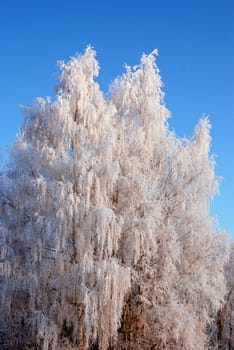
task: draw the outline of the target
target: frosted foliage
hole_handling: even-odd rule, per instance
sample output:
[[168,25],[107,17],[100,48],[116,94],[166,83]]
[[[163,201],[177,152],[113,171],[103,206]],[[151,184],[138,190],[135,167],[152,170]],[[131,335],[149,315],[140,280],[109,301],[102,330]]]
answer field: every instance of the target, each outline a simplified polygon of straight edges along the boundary
[[55,350],[60,349],[175,349],[200,350],[209,348],[208,328],[212,323],[212,317],[222,305],[225,293],[224,265],[228,257],[228,242],[224,234],[214,231],[212,218],[209,213],[210,201],[217,189],[217,181],[214,171],[214,162],[210,154],[209,120],[204,119],[200,121],[191,140],[178,139],[168,128],[168,112],[163,102],[162,84],[155,61],[156,51],[149,55],[143,55],[139,65],[132,68],[126,66],[126,73],[112,83],[108,99],[104,97],[95,81],[99,70],[94,51],[89,46],[84,54],[73,57],[68,63],[60,62],[61,72],[57,88],[56,100],[38,98],[35,103],[24,109],[25,117],[21,131],[10,151],[10,161],[0,176],[0,270],[1,274],[0,293],[0,346],[2,350],[29,349]]

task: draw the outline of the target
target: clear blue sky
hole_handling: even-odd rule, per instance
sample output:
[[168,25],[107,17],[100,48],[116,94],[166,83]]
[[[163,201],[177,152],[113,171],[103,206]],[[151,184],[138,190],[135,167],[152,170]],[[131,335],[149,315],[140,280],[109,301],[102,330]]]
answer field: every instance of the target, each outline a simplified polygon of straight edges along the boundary
[[155,48],[159,49],[158,63],[164,84],[165,101],[171,112],[170,127],[175,130],[178,136],[190,136],[194,126],[204,113],[209,115],[212,125],[212,152],[217,155],[217,163],[216,172],[223,177],[220,189],[221,194],[216,199],[211,210],[218,216],[221,228],[228,230],[234,238],[234,76],[234,0],[121,0],[116,1],[92,0],[81,1],[77,0],[56,1],[52,0],[0,0],[0,46],[1,50],[0,61],[0,94],[1,98],[0,111],[0,143],[3,151],[12,143],[22,120],[18,106],[22,104],[26,105],[30,103],[38,96],[53,96],[53,86],[57,83],[53,74],[57,71],[56,60],[66,59],[78,52],[82,52],[87,45],[91,44],[97,51],[97,57],[101,66],[99,81],[102,88],[106,91],[110,82],[118,75],[122,73],[124,63],[131,65],[138,64],[142,52],[149,53]]

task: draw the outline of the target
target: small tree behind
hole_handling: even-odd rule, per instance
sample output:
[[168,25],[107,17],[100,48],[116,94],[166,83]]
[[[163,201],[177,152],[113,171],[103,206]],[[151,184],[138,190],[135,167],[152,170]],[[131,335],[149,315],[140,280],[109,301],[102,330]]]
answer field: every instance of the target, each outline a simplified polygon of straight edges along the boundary
[[148,56],[143,55],[139,66],[132,69],[128,67],[125,74],[114,82],[110,90],[110,99],[105,99],[94,79],[99,70],[94,51],[89,47],[83,55],[74,57],[66,64],[62,63],[56,101],[37,99],[33,105],[25,110],[25,119],[20,134],[11,150],[10,159],[7,170],[0,177],[1,251],[1,268],[2,280],[0,288],[2,349],[88,349],[93,345],[103,350],[108,349],[205,349],[208,345],[206,327],[212,320],[211,315],[220,308],[225,292],[225,281],[223,270],[228,254],[228,248],[224,236],[213,231],[212,219],[209,214],[210,201],[217,188],[213,161],[209,154],[210,140],[209,131],[210,125],[207,119],[201,120],[191,141],[178,139],[169,131],[167,121],[169,114],[162,101],[161,80],[155,62],[156,51]]

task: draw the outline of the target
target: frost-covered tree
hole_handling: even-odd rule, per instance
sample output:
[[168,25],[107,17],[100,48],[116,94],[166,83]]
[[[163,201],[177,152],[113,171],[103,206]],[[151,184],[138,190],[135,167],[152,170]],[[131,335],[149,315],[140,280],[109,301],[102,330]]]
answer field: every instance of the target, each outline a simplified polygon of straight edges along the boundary
[[10,153],[10,162],[0,178],[1,282],[0,287],[1,349],[85,349],[179,349],[200,350],[208,348],[207,326],[212,323],[212,316],[221,306],[225,293],[225,279],[223,268],[228,256],[228,244],[224,235],[214,231],[212,218],[209,213],[210,201],[217,188],[213,159],[209,154],[210,147],[209,124],[207,118],[200,121],[191,140],[178,139],[168,128],[167,122],[169,114],[163,103],[160,75],[155,63],[156,50],[148,56],[143,55],[139,66],[126,68],[126,73],[112,84],[108,98],[104,98],[95,79],[99,69],[93,49],[87,48],[84,54],[71,58],[67,64],[62,62],[56,98],[54,102],[40,98],[31,106],[25,109],[24,123]]

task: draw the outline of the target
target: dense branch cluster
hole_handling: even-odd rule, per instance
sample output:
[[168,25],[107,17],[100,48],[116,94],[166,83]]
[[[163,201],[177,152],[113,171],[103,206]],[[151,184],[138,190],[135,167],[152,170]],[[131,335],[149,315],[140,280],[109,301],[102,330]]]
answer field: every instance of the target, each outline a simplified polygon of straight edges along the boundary
[[1,282],[0,287],[1,349],[39,349],[43,350],[70,349],[86,350],[95,347],[101,350],[114,349],[176,349],[198,350],[207,349],[209,344],[208,329],[214,316],[224,300],[225,286],[224,265],[228,256],[228,244],[223,234],[214,231],[212,218],[209,213],[210,201],[217,188],[213,159],[209,156],[210,140],[208,119],[200,120],[191,140],[177,138],[168,128],[168,110],[164,107],[159,72],[155,63],[156,51],[147,56],[143,54],[140,64],[133,68],[127,67],[124,75],[114,81],[106,99],[95,80],[99,70],[93,49],[87,48],[84,54],[71,58],[67,64],[61,63],[61,72],[55,101],[38,98],[34,104],[26,109],[24,123],[14,145],[11,149],[8,167],[0,177]]

